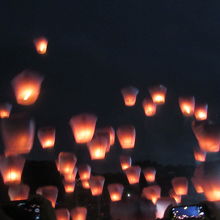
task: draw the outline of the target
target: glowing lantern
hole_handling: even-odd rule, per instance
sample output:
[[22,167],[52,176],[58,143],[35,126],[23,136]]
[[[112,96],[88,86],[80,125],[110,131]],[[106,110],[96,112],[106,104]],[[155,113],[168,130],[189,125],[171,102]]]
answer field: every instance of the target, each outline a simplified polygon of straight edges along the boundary
[[71,216],[72,220],[86,220],[87,214],[87,208],[83,207],[77,207],[71,210]]
[[25,70],[19,74],[12,80],[12,84],[16,98],[18,104],[23,105],[31,105],[35,103],[40,93],[41,86],[43,79],[43,77],[38,73],[34,71]]
[[104,184],[105,180],[106,179],[102,176],[91,176],[90,180],[89,181],[90,189],[93,196],[98,196],[102,194]]
[[195,108],[195,100],[194,96],[190,97],[180,97],[179,99],[179,103],[180,109],[183,115],[187,117],[192,116],[193,116]]
[[76,143],[80,144],[87,143],[91,141],[93,137],[95,129],[97,118],[95,115],[89,114],[82,114],[75,116],[70,119],[70,123],[72,130]]
[[176,194],[172,188],[169,193],[170,197],[174,199],[177,204],[181,203],[181,198],[182,200],[181,196]]
[[144,109],[145,114],[146,116],[151,117],[155,115],[156,113],[156,104],[150,99],[144,99],[142,104]]
[[206,104],[202,104],[204,105],[196,105],[194,115],[197,121],[207,120],[205,119],[207,119],[208,111],[208,105]]
[[91,171],[91,166],[90,166],[86,164],[84,165],[79,166],[79,173],[80,179],[81,181],[88,180],[90,179]]
[[58,194],[58,190],[56,186],[42,186],[44,187],[39,187],[36,192],[36,194],[42,195],[44,197],[50,201],[53,207],[55,207]]
[[175,200],[173,198],[167,197],[162,197],[164,198],[159,198],[156,203],[156,211],[157,209],[156,216],[157,218],[162,219],[164,216],[164,214],[166,210],[169,207],[167,206],[174,205],[172,206],[176,205]]
[[75,167],[72,173],[65,173],[63,174],[64,176],[65,181],[68,182],[75,182],[77,173],[78,171],[79,170]]
[[194,149],[194,157],[196,161],[201,162],[205,162],[206,160],[206,152],[203,151],[199,149]]
[[202,180],[198,178],[194,177],[193,176],[191,180],[196,191],[196,192],[200,194],[200,193],[204,193],[204,191],[202,185]]
[[81,180],[82,187],[85,189],[89,189],[90,187],[89,180],[83,180],[82,182]]
[[202,186],[204,190],[204,194],[207,200],[212,202],[216,201],[220,201],[220,183],[219,179],[214,179],[216,180],[203,180]]
[[56,215],[56,220],[70,220],[70,214],[68,209],[64,208],[60,209],[56,209],[55,211]]
[[63,185],[66,193],[73,193],[75,189],[75,182],[69,182],[63,181]]
[[174,190],[177,195],[187,195],[188,191],[188,181],[186,177],[176,177],[172,179],[172,185]]
[[47,48],[48,42],[46,38],[42,37],[35,39],[34,42],[37,53],[42,55],[45,54],[46,54],[47,50]]
[[121,157],[120,155],[120,161],[122,170],[126,170],[127,168],[131,167],[131,165],[132,161],[130,156],[126,156],[122,155]]
[[148,183],[151,183],[155,181],[156,172],[155,168],[145,168],[143,171],[145,178]]
[[157,201],[160,198],[161,194],[161,187],[157,185],[151,185],[153,186],[144,187],[142,193],[142,194],[146,199],[151,200],[155,205]]
[[139,91],[137,88],[131,86],[129,87],[123,88],[121,91],[124,101],[125,105],[130,107],[135,105],[136,101],[136,98]]
[[42,128],[38,130],[38,137],[41,144],[42,148],[53,148],[55,143],[55,128],[49,127],[45,127],[47,128]]
[[167,88],[162,85],[157,85],[159,86],[150,87],[149,90],[151,97],[154,103],[158,105],[163,104],[165,103]]
[[0,157],[0,170],[5,184],[9,185],[12,184],[20,184],[21,181],[21,177],[25,161],[25,159],[20,156],[15,156],[11,157]]
[[112,202],[120,201],[121,200],[124,188],[125,187],[121,184],[109,184],[108,187],[109,194]]
[[28,185],[20,184],[18,185],[12,185],[9,187],[8,194],[10,198],[11,201],[21,200],[25,200],[28,199],[29,195],[29,193],[30,189]]
[[141,168],[138,166],[132,166],[128,168],[124,171],[127,177],[129,184],[135,184],[139,183]]
[[114,145],[115,139],[115,132],[113,128],[114,127],[108,126],[110,127],[106,127],[99,129],[97,129],[97,132],[99,132],[99,131],[108,133],[110,137],[110,146]]
[[122,126],[117,129],[117,134],[120,144],[123,149],[129,149],[134,148],[135,144],[136,132],[134,127],[130,125],[126,126]]
[[8,103],[1,103],[0,106],[0,118],[9,118],[10,114],[11,113],[12,105]]

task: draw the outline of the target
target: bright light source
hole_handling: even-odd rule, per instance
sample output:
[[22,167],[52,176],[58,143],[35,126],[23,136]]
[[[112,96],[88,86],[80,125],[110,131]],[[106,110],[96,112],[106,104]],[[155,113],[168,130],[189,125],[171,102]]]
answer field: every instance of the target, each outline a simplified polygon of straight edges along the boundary
[[127,197],[131,197],[131,194],[129,193],[127,193]]

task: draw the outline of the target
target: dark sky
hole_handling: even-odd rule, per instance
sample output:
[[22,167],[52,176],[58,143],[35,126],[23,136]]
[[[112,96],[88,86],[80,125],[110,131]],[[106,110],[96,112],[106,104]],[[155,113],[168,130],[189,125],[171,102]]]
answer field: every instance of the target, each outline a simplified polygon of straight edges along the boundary
[[[220,3],[216,0],[212,1],[166,0],[149,1],[143,0],[134,1],[128,0],[99,0],[87,1],[83,0],[59,1],[37,0],[39,1],[20,1],[16,3],[9,1],[0,2],[0,22],[1,26],[0,57],[1,68],[0,79],[0,101],[10,101],[15,105],[13,111],[28,111],[36,120],[37,127],[41,126],[54,125],[57,129],[57,143],[55,149],[55,154],[61,150],[72,150],[78,148],[74,144],[68,122],[72,115],[82,112],[90,112],[98,115],[98,126],[111,125],[117,128],[120,124],[133,124],[137,130],[137,140],[136,147],[131,154],[135,160],[151,160],[166,164],[193,164],[192,149],[196,143],[190,128],[191,121],[183,118],[179,110],[177,100],[179,95],[195,95],[196,99],[209,104],[209,117],[215,121],[219,121],[220,84]],[[28,68],[40,71],[45,77],[41,94],[37,103],[29,107],[21,107],[17,106],[10,86],[10,82],[14,75]],[[148,95],[147,87],[156,83],[164,84],[168,89],[166,105],[160,108],[157,115],[151,119],[145,117],[141,105],[143,98]],[[127,108],[123,106],[120,90],[125,85],[133,85],[140,89],[136,107],[132,108]],[[33,39],[39,36],[45,36],[49,41],[47,56],[41,56],[36,53],[33,46]],[[106,160],[99,165],[112,169],[112,162],[117,160],[122,150],[116,145]],[[30,158],[37,159],[54,158],[40,149],[37,139]],[[88,161],[88,153],[83,153],[79,148],[78,153],[82,161]],[[216,155],[209,155],[208,159],[212,160]]]

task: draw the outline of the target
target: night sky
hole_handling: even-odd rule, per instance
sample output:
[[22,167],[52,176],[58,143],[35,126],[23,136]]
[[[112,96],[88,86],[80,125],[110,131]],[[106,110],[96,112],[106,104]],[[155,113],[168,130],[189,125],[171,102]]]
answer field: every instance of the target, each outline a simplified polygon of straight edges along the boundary
[[[43,152],[36,137],[34,148],[28,158],[38,160],[53,159],[60,150],[77,151],[80,162],[89,162],[89,154],[80,147],[75,145],[69,125],[70,116],[83,112],[91,112],[98,116],[97,127],[111,125],[115,128],[123,124],[131,124],[135,126],[137,134],[136,148],[126,154],[131,154],[135,161],[149,160],[164,164],[194,164],[193,149],[197,144],[191,130],[191,120],[183,117],[180,112],[178,105],[178,96],[183,95],[194,95],[197,101],[209,103],[209,118],[214,121],[220,121],[220,85],[220,5],[219,1],[183,0],[132,1],[130,0],[56,1],[37,0],[39,1],[24,1],[13,4],[9,1],[2,1],[0,7],[0,22],[1,26],[0,57],[1,68],[0,77],[0,101],[10,101],[13,105],[13,112],[27,111],[35,118],[37,127],[51,125],[56,127],[57,133],[55,152]],[[39,99],[33,106],[25,107],[18,106],[15,101],[10,82],[13,77],[25,69],[32,69],[41,72],[45,77]],[[144,97],[148,96],[148,86],[160,83],[168,88],[166,105],[160,107],[156,116],[152,118],[145,117],[141,104]],[[140,90],[135,107],[127,108],[123,104],[120,88],[131,84]],[[98,163],[102,169],[112,171],[119,168],[118,158],[122,151],[116,142],[106,160]],[[44,36],[49,40],[47,56],[42,56],[37,54],[34,48],[33,39],[40,36]],[[208,155],[208,160],[216,159],[218,155]]]

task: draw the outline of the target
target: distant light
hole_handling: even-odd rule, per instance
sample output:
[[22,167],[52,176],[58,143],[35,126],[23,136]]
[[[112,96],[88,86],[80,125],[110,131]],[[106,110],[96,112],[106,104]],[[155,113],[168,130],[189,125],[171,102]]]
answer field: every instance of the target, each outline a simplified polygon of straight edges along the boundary
[[131,194],[129,193],[127,193],[127,197],[131,197]]
[[186,206],[184,207],[185,211],[188,207]]

